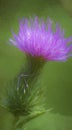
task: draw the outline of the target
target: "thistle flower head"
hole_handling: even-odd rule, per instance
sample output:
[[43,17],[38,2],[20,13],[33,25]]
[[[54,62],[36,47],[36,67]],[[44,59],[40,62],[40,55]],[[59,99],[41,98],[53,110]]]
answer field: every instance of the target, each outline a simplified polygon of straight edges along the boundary
[[66,61],[68,57],[72,56],[71,51],[72,53],[72,45],[68,45],[68,43],[72,42],[72,37],[66,38],[64,36],[64,29],[63,31],[57,23],[56,25],[56,29],[54,32],[52,29],[52,22],[49,18],[45,23],[42,19],[41,21],[38,17],[33,18],[35,19],[29,19],[31,20],[25,19],[21,21],[20,20],[19,31],[17,35],[13,33],[13,39],[10,39],[10,42],[22,51],[26,53],[27,54],[31,55],[33,57],[41,57],[45,60],[46,60],[50,61],[48,60],[62,61]]

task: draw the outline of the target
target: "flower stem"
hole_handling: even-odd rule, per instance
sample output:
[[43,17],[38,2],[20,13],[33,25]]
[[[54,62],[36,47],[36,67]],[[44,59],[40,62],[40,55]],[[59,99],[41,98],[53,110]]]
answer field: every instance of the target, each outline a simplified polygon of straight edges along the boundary
[[36,82],[40,74],[40,72],[45,63],[45,61],[40,57],[41,58],[35,57],[27,56],[27,61],[25,65],[21,71],[21,73],[19,75],[21,78],[24,77],[23,79],[25,79],[24,82],[27,81],[28,84],[29,82],[29,85],[35,84],[33,83]]

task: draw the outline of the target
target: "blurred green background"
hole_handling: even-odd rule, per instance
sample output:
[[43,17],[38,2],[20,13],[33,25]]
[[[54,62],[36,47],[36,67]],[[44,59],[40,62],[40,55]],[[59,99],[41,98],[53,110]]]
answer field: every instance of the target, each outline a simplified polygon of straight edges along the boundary
[[[12,30],[17,31],[18,27],[18,22],[20,18],[33,16],[36,15],[45,19],[49,17],[55,22],[58,22],[65,29],[66,35],[67,36],[68,36],[72,35],[72,0],[0,0],[0,96],[5,88],[5,84],[15,77],[24,63],[24,54],[18,50],[18,49],[11,45],[7,45],[9,44],[9,38],[12,36],[11,33]],[[42,73],[41,78],[41,83],[42,87],[47,86],[47,102],[48,108],[53,108],[53,111],[50,112],[35,119],[30,122],[25,126],[27,130],[72,130],[72,58],[70,58],[67,62],[63,63],[53,62],[48,62],[45,66]],[[0,109],[0,130],[10,130],[11,125],[10,121],[13,117],[3,109],[1,107]]]

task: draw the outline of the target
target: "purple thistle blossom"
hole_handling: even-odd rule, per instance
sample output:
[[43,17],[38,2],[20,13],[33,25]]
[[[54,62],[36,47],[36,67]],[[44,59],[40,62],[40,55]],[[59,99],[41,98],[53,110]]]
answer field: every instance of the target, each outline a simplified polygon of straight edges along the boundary
[[39,20],[38,17],[33,18],[35,19],[29,19],[31,20],[25,19],[21,21],[20,22],[19,30],[18,35],[17,35],[13,33],[13,39],[10,39],[10,42],[22,51],[26,53],[27,54],[31,55],[33,57],[41,57],[46,60],[51,61],[49,60],[62,61],[66,61],[68,57],[72,56],[72,44],[70,45],[67,44],[71,42],[72,42],[72,37],[66,38],[64,36],[64,29],[63,31],[57,23],[56,25],[56,29],[54,32],[52,29],[52,22],[49,18],[45,24],[43,20]]

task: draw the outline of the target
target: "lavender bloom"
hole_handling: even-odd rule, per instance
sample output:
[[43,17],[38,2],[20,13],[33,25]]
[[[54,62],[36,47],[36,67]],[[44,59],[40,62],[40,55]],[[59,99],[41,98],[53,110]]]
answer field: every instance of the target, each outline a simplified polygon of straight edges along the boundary
[[33,57],[41,57],[46,60],[51,61],[49,60],[62,61],[66,61],[68,57],[72,56],[71,51],[72,53],[72,45],[68,45],[68,43],[72,42],[72,37],[66,38],[64,36],[64,29],[63,31],[57,23],[56,25],[56,29],[54,32],[52,29],[52,22],[49,18],[45,24],[43,20],[39,20],[38,17],[35,17],[33,21],[33,19],[27,20],[29,19],[25,19],[21,21],[20,20],[20,25],[18,35],[17,35],[13,33],[13,39],[10,39],[10,42],[22,51],[26,53],[27,54],[31,55]]

